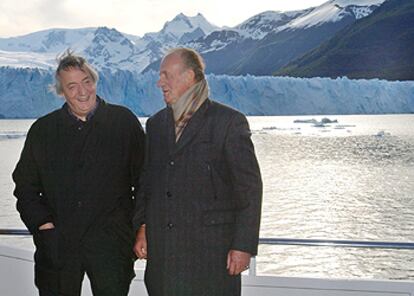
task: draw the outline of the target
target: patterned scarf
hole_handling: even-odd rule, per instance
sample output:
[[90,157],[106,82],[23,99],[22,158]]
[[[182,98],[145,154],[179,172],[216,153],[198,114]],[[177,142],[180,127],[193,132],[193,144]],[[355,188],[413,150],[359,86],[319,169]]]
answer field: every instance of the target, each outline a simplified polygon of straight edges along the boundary
[[188,89],[175,103],[171,104],[171,109],[172,107],[175,124],[176,143],[178,141],[184,130],[184,129],[193,115],[205,101],[208,97],[209,92],[208,87],[207,80],[203,79]]

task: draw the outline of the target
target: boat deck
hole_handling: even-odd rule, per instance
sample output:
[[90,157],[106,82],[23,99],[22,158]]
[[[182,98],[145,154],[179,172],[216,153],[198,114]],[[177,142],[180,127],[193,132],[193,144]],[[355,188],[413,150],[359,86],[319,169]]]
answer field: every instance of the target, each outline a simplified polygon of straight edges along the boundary
[[[242,295],[247,296],[363,296],[414,296],[414,282],[410,281],[348,280],[343,280],[283,277],[249,275],[245,274],[242,281],[243,285]],[[28,250],[24,250],[0,245],[0,296],[7,296],[37,295],[37,290],[34,285],[33,281],[34,275],[33,253]],[[143,296],[148,295],[143,282],[144,271],[142,267],[136,269],[136,277],[133,281],[129,295],[138,295]],[[92,296],[87,278],[84,279],[82,296]]]

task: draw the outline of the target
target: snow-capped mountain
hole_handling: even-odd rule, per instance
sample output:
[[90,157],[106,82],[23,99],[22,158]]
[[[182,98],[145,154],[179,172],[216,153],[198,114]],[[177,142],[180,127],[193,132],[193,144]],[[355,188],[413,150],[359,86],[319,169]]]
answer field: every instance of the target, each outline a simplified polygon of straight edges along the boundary
[[140,65],[139,60],[139,50],[130,40],[121,33],[114,29],[109,29],[105,27],[102,27],[95,30],[93,38],[89,46],[81,51],[87,56],[89,61],[100,69],[120,69],[132,71],[139,70]]
[[240,33],[243,37],[248,38],[257,39],[261,39],[267,35],[268,33],[280,30],[284,25],[304,14],[306,14],[307,10],[302,10],[300,11],[283,12],[273,11],[267,11],[256,15],[250,18],[244,22],[236,26],[234,29]]
[[0,39],[0,49],[3,51],[0,54],[0,65],[7,66],[35,67],[45,69],[56,66],[56,58],[68,49],[84,55],[90,62],[99,69],[103,69],[141,71],[140,67],[139,50],[131,40],[115,29],[110,29],[106,27],[99,28],[77,29],[53,29],[17,37],[4,39]]
[[[155,85],[158,76],[156,72],[139,73],[149,65],[155,65],[167,49],[178,45],[195,47],[203,54],[207,65],[207,71],[220,74],[255,74],[266,75],[317,47],[349,25],[348,29],[363,21],[370,21],[371,13],[384,1],[378,0],[331,0],[318,7],[296,12],[265,12],[252,17],[234,28],[219,28],[208,23],[202,15],[187,17],[181,14],[166,24],[160,32],[147,34],[141,37],[126,34],[107,27],[68,30],[58,29],[48,30],[14,38],[0,39],[0,117],[38,117],[60,106],[63,101],[48,91],[48,85],[52,82],[56,56],[69,47],[81,53],[99,69],[100,75],[98,93],[111,102],[127,106],[139,115],[150,115],[163,106],[162,95]],[[320,78],[306,79],[267,77],[214,75],[210,74],[208,78],[211,89],[211,96],[250,115],[330,114],[414,112],[413,82],[395,83],[383,81],[353,81],[345,78],[333,80]]]
[[[224,28],[213,32],[208,35],[183,45],[194,48],[202,53],[206,61],[208,73],[239,75],[251,74],[256,75],[270,75],[291,61],[301,56],[332,37],[343,28],[361,18],[370,15],[384,0],[330,0],[322,5],[301,11],[283,12],[267,11],[254,16],[234,28]],[[159,69],[159,60],[146,67],[145,71]]]
[[1,66],[5,67],[18,68],[26,68],[49,69],[53,69],[55,66],[55,60],[56,56],[53,54],[48,53],[48,54],[43,53],[29,52],[12,52],[0,50],[0,62]]
[[[138,73],[151,69],[158,69],[160,59],[168,49],[179,46],[193,47],[202,53],[208,65],[207,71],[211,73],[236,75],[243,74],[266,75],[270,74],[294,59],[312,49],[335,34],[338,30],[360,18],[368,15],[385,0],[331,0],[320,6],[300,11],[284,12],[266,11],[250,18],[233,28],[220,28],[208,22],[202,14],[190,17],[181,13],[166,23],[160,32],[147,33],[142,37],[122,33],[113,28],[52,29],[12,38],[0,38],[0,65],[18,67],[20,61],[22,67],[35,67],[46,68],[51,65],[51,60],[69,48],[84,55],[99,69],[115,70],[126,70]],[[32,63],[28,63],[31,53],[35,53]]]
[[174,47],[180,44],[183,44],[207,35],[216,30],[219,30],[220,28],[208,22],[202,14],[200,13],[193,17],[188,17],[181,13],[171,21],[167,21],[161,31],[152,33],[148,33],[143,36],[140,45],[150,50],[154,43],[161,47],[168,48]]
[[[210,72],[218,74],[244,75],[248,74],[257,75],[270,75],[287,64],[319,46],[325,41],[331,38],[345,27],[354,23],[361,18],[369,15],[385,1],[383,0],[331,0],[319,6],[299,13],[288,22],[271,31],[262,38],[252,42],[250,38],[240,39],[221,47],[219,50],[203,52]],[[225,65],[218,61],[227,60]]]
[[188,17],[181,13],[172,20],[167,22],[166,23],[160,32],[148,33],[141,38],[135,39],[134,42],[139,50],[138,64],[140,64],[139,72],[143,71],[147,66],[161,58],[165,52],[172,48],[183,45],[205,36],[216,30],[220,30],[220,28],[208,22],[202,14],[200,13],[193,17]]
[[[0,38],[0,50],[7,53],[0,55],[0,66],[19,66],[18,60],[22,60],[21,67],[30,66],[44,68],[50,65],[50,57],[53,53],[55,58],[69,48],[74,51],[82,54],[99,69],[122,70],[127,70],[139,73],[150,63],[160,58],[164,53],[168,49],[204,36],[219,28],[211,24],[200,14],[193,17],[188,17],[183,14],[179,14],[172,20],[166,23],[163,29],[156,33],[148,33],[141,37],[130,35],[106,27],[79,29],[53,29],[37,32],[22,36],[9,38]],[[27,63],[31,54],[37,63]],[[41,53],[44,53],[43,59]]]
[[[181,13],[171,21],[166,22],[162,30],[158,33],[151,33],[144,35],[144,39],[146,37],[152,38],[158,41],[168,41],[169,38],[172,38],[177,41],[181,39],[184,36],[193,34],[197,35],[201,33],[201,34],[206,35],[220,28],[214,25],[213,25],[206,20],[204,16],[200,13],[193,17],[188,17]],[[202,36],[200,34],[197,38]]]
[[372,13],[378,6],[382,4],[385,0],[331,0],[323,4],[308,11],[308,13],[301,15],[293,20],[285,26],[280,28],[281,30],[288,29],[308,28],[328,23],[336,23],[347,17],[358,19],[365,17]]
[[218,51],[232,45],[241,43],[247,40],[259,40],[263,38],[271,32],[278,31],[280,26],[281,27],[299,15],[303,14],[306,10],[301,11],[294,11],[285,13],[276,11],[267,11],[256,15],[233,28],[224,28],[220,30],[217,30],[205,36],[188,43],[185,45],[194,48],[202,53],[213,52]]
[[[234,61],[240,59],[246,51],[255,47],[257,42],[265,37],[269,33],[278,31],[278,28],[286,24],[308,10],[302,11],[283,12],[273,11],[267,11],[256,15],[238,25],[233,28],[225,28],[217,29],[204,36],[182,44],[176,44],[187,46],[195,49],[209,59],[208,64],[207,71],[211,73],[221,74],[230,73],[228,70]],[[147,67],[144,71],[155,70],[159,68],[160,59],[158,59]],[[226,59],[226,63],[220,62]]]
[[338,34],[314,50],[293,61],[275,73],[275,75],[302,77],[309,77],[320,76],[334,78],[344,76],[351,78],[377,78],[391,80],[414,80],[414,62],[412,58],[414,54],[414,31],[410,28],[414,28],[414,1],[398,0],[388,0],[366,18],[361,19],[351,26],[345,28]]
[[21,36],[8,38],[0,38],[0,49],[5,51],[18,52],[54,53],[56,54],[64,52],[69,47],[75,50],[82,50],[88,46],[93,39],[96,28],[85,28],[81,29],[50,29],[37,32]]

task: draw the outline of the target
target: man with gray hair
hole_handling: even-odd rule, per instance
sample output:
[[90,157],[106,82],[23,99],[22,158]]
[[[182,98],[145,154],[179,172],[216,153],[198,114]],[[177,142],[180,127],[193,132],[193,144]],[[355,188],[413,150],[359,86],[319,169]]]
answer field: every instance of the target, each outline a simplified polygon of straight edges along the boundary
[[162,59],[160,70],[160,77],[157,84],[161,89],[167,106],[149,119],[146,124],[147,138],[147,150],[141,189],[138,195],[134,223],[137,234],[134,250],[139,258],[147,258],[145,281],[149,296],[235,296],[241,293],[241,272],[249,268],[250,257],[257,254],[262,194],[262,181],[251,138],[251,133],[245,116],[236,110],[209,99],[208,85],[204,75],[204,64],[200,55],[190,48],[179,48],[171,51]]
[[23,221],[32,234],[36,247],[35,258],[35,283],[39,290],[39,296],[71,296],[80,295],[82,282],[85,272],[90,279],[93,296],[127,296],[133,276],[134,255],[132,251],[134,236],[131,220],[135,194],[134,190],[138,190],[140,172],[144,156],[144,135],[143,130],[136,116],[126,108],[107,103],[96,94],[98,75],[85,59],[68,51],[61,57],[55,74],[56,80],[55,89],[65,100],[63,107],[40,118],[31,126],[19,161],[13,173],[13,178],[16,185],[14,193],[17,199],[17,207]]

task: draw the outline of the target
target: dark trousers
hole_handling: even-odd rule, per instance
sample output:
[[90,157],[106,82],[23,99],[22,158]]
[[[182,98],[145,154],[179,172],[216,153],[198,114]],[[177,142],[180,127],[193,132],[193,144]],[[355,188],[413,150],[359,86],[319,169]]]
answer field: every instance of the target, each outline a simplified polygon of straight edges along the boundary
[[[127,296],[132,278],[135,276],[133,268],[134,262],[132,251],[132,246],[120,247],[120,242],[117,236],[112,237],[109,233],[98,231],[94,236],[94,240],[90,242],[86,241],[83,245],[75,249],[65,249],[65,256],[59,256],[58,261],[50,257],[53,244],[47,245],[43,244],[36,250],[35,259],[35,281],[38,288],[40,296],[77,296],[81,295],[81,288],[85,273],[90,280],[92,292],[94,296]],[[42,250],[42,247],[48,248]]]
[[81,289],[84,276],[86,272],[91,284],[91,289],[94,296],[127,296],[129,291],[130,284],[133,277],[133,261],[129,262],[114,262],[111,258],[107,258],[107,262],[88,262],[84,269],[75,269],[72,262],[70,267],[61,269],[55,273],[49,273],[49,282],[53,281],[57,284],[53,284],[52,290],[48,288],[39,288],[39,296],[77,296],[81,295]]
[[39,296],[58,296],[57,294],[48,290],[39,289]]

